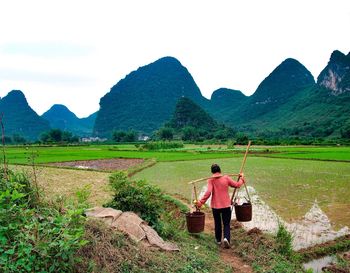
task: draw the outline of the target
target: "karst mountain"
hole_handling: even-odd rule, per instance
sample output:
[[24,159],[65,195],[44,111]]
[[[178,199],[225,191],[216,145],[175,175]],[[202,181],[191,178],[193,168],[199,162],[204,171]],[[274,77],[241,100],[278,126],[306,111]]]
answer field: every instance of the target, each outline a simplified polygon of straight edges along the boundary
[[[85,119],[80,119],[63,105],[55,105],[40,118],[30,107],[21,91],[13,91],[0,100],[0,110],[4,115],[3,119],[6,124],[6,135],[18,133],[29,139],[36,139],[41,132],[51,128],[58,128],[71,131],[81,136],[90,135],[110,138],[114,131],[122,131],[134,130],[140,133],[150,135],[172,119],[179,101],[185,97],[202,109],[218,123],[223,124],[254,137],[294,137],[333,138],[350,136],[350,53],[346,55],[336,49],[331,55],[328,63],[317,78],[317,82],[305,66],[297,60],[288,58],[279,64],[259,85],[254,93],[250,96],[245,96],[243,91],[236,90],[223,87],[214,91],[209,100],[202,96],[201,92],[189,71],[175,57],[165,57],[138,68],[116,83],[100,100],[100,108],[98,112]],[[196,115],[195,107],[192,115]]]

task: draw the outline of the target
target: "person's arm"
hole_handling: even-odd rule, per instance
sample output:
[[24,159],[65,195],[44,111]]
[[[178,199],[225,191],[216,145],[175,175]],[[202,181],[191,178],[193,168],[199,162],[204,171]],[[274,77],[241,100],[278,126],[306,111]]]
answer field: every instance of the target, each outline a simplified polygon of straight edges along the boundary
[[238,181],[234,181],[231,177],[228,177],[229,182],[229,186],[231,187],[238,188],[242,186],[245,181],[244,175],[242,172],[239,177],[239,180]]
[[197,202],[197,207],[199,208],[207,201],[210,196],[212,192],[213,186],[211,179],[209,179],[208,182],[207,189],[203,197],[198,201]]

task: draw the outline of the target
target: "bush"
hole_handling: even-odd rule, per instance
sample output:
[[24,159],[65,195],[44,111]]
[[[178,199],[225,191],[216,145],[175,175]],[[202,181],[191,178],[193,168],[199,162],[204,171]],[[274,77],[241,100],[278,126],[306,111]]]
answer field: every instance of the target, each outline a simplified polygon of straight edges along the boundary
[[126,172],[120,171],[112,174],[109,179],[110,184],[114,193],[113,200],[103,206],[112,207],[124,211],[132,211],[139,214],[141,218],[149,223],[149,225],[156,229],[158,232],[162,232],[162,225],[159,219],[160,216],[163,211],[162,200],[162,195],[160,189],[154,186],[147,184],[144,180],[134,181],[129,180]]
[[82,216],[83,210],[72,207],[68,207],[64,213],[61,212],[52,206],[43,203],[39,204],[39,200],[33,198],[36,194],[36,190],[31,186],[30,179],[24,174],[1,170],[0,215],[0,272],[67,272],[71,270],[76,259],[75,254],[78,249],[87,242],[82,239],[84,231],[84,225],[85,217]]
[[179,141],[158,141],[156,142],[149,142],[143,145],[142,146],[143,149],[152,150],[170,149],[183,148],[184,146],[183,142]]

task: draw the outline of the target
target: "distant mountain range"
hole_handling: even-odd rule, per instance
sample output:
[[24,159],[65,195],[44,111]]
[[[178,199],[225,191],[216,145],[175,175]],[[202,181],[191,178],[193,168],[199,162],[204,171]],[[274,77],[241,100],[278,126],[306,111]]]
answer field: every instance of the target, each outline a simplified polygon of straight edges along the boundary
[[28,139],[34,139],[39,137],[41,132],[46,131],[50,128],[57,128],[70,131],[81,136],[95,135],[109,138],[114,130],[135,130],[141,133],[150,134],[171,120],[177,103],[181,98],[186,97],[202,108],[218,121],[255,137],[287,137],[291,136],[300,137],[333,137],[346,136],[345,132],[350,131],[350,53],[345,55],[339,51],[334,51],[327,65],[317,78],[317,83],[310,72],[300,63],[296,60],[289,58],[284,61],[271,72],[261,83],[252,96],[245,96],[241,91],[222,88],[213,92],[210,100],[203,97],[193,78],[186,68],[176,59],[172,57],[165,57],[132,72],[114,86],[100,101],[100,110],[84,119],[80,119],[66,107],[62,105],[54,105],[40,117],[30,107],[21,91],[12,91],[6,96],[0,100],[0,113],[2,113],[7,135],[19,134]]

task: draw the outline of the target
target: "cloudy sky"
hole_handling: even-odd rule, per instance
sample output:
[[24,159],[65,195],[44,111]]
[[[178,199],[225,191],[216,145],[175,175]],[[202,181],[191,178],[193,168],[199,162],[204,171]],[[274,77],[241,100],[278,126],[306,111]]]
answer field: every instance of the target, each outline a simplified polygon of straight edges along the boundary
[[204,96],[209,98],[214,90],[223,87],[240,90],[247,95],[251,95],[263,79],[287,57],[295,58],[307,67],[315,78],[326,65],[333,50],[337,49],[346,54],[350,51],[350,0],[344,0],[197,0],[107,0],[95,1],[83,0],[37,1],[0,0],[0,97],[4,96],[13,89],[18,89],[24,92],[31,107],[40,115],[46,111],[54,104],[63,104],[80,117],[84,117],[98,110],[100,98],[109,91],[111,87],[133,70],[165,56],[174,56],[189,70]]

